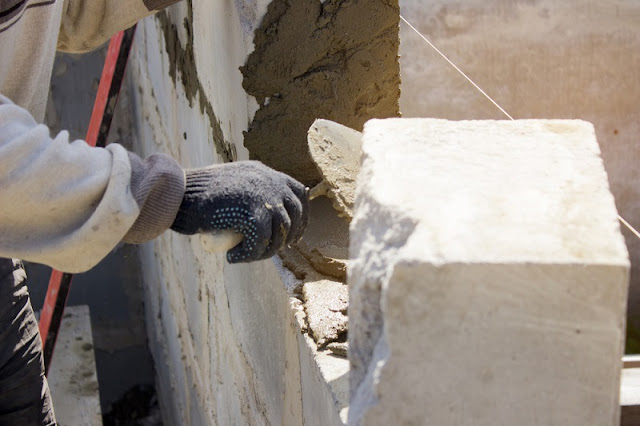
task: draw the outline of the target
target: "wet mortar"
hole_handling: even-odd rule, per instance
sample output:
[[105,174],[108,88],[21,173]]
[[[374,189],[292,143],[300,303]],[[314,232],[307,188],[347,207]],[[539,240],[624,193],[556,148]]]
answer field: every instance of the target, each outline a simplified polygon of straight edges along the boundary
[[359,131],[368,119],[399,116],[399,84],[400,80],[398,58],[399,37],[398,33],[399,9],[397,1],[379,0],[298,0],[294,2],[283,0],[273,0],[261,25],[255,32],[255,49],[241,69],[244,77],[243,85],[247,93],[255,97],[260,107],[246,133],[244,143],[253,158],[290,175],[310,186],[317,184],[321,179],[307,148],[307,131],[317,117],[335,121]]

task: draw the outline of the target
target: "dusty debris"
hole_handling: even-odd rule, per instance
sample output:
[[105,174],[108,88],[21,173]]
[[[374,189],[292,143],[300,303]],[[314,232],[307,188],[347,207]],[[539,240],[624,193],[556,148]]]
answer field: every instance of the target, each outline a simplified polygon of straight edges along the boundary
[[308,281],[321,279],[329,277],[346,282],[346,271],[348,255],[349,237],[348,222],[339,216],[333,208],[329,199],[325,197],[320,197],[311,201],[310,209],[311,215],[310,222],[301,240],[292,247],[280,252],[284,265],[292,271],[297,278]]
[[322,348],[329,343],[339,340],[347,331],[348,327],[348,319],[347,315],[348,303],[348,287],[342,283],[329,280],[319,280],[321,281],[308,282],[304,284],[303,291],[303,299],[305,306],[309,328],[314,339],[317,343],[319,348]]
[[152,386],[144,385],[136,385],[130,389],[117,401],[112,404],[110,411],[103,416],[104,426],[136,425],[137,426],[158,426],[162,425],[162,419],[155,390]]

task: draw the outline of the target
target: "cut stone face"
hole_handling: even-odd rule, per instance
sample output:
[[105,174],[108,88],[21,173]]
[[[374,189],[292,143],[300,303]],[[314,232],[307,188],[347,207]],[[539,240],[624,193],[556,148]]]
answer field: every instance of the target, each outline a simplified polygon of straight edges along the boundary
[[566,425],[613,425],[619,422],[619,393],[629,262],[592,125],[578,120],[454,121],[430,119],[369,120],[364,129],[362,164],[351,231],[349,275],[350,306],[349,355],[351,362],[349,423],[372,425],[404,424],[517,425],[561,424]]

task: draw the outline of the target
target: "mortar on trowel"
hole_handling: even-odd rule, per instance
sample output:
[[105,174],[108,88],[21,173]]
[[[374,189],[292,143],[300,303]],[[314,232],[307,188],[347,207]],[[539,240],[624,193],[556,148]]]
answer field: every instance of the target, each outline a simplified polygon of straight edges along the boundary
[[[348,234],[348,227],[353,215],[356,181],[360,165],[361,147],[361,133],[329,120],[317,119],[308,130],[308,146],[311,157],[322,179],[321,183],[310,190],[311,208],[311,221],[302,239],[294,245],[295,249],[307,261],[314,271],[332,279],[346,282],[346,273],[349,241]],[[297,273],[298,266],[289,263],[297,277],[307,275],[308,272]]]
[[310,190],[310,200],[322,195],[324,195],[331,199],[333,206],[341,217],[351,221],[353,213],[357,175],[360,167],[360,160],[362,149],[362,133],[329,120],[316,119],[308,131],[308,146],[312,158],[323,179],[320,184]]

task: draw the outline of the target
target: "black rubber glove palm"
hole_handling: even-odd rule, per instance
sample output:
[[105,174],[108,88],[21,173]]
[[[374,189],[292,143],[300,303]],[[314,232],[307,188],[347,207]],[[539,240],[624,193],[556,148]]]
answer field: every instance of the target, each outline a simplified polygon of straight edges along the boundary
[[227,259],[230,263],[247,262],[264,259],[271,257],[285,244],[290,244],[300,239],[308,222],[308,200],[306,188],[299,182],[256,161],[242,161],[186,171],[186,191],[177,216],[170,229],[183,234],[207,233],[216,230],[232,230],[244,235],[243,241],[227,252]]

